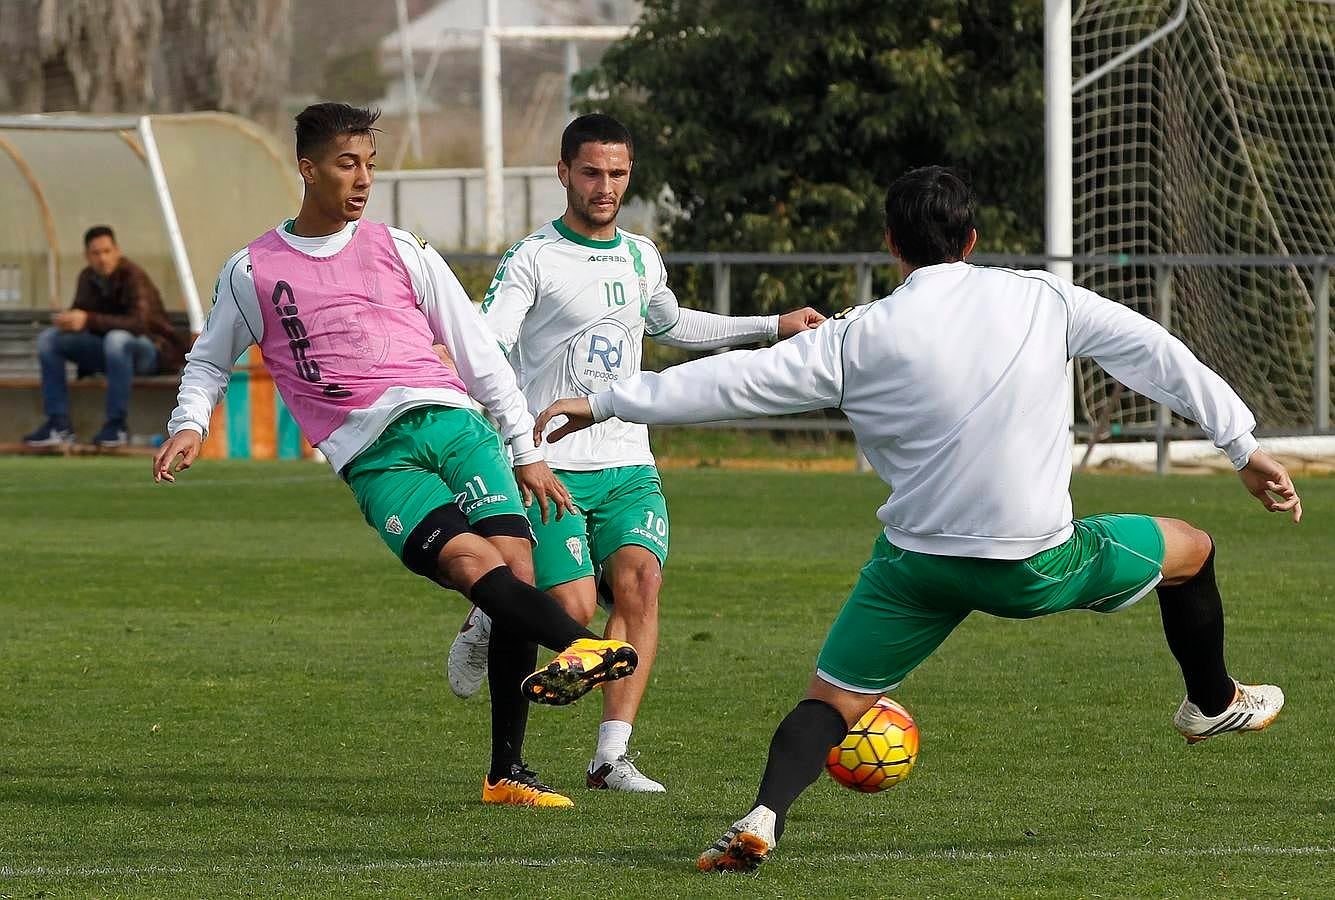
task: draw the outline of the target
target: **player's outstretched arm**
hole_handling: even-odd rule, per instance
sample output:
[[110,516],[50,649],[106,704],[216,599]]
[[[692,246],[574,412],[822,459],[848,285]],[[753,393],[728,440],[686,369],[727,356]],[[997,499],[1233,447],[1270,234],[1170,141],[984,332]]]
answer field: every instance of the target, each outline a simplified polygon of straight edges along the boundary
[[706,351],[762,341],[782,340],[817,327],[825,321],[825,317],[813,308],[806,307],[777,316],[729,316],[679,307],[670,292],[666,292],[656,298],[651,313],[655,319],[665,319],[674,323],[665,330],[653,330],[654,321],[647,322],[650,338],[663,345],[693,351]]
[[154,456],[153,481],[175,482],[174,474],[190,467],[197,458],[214,409],[223,397],[229,382],[232,366],[260,336],[251,326],[262,332],[262,320],[245,250],[233,255],[224,266],[215,288],[212,308],[203,330],[187,355],[177,397],[177,404],[167,425],[168,439]]
[[153,463],[153,477],[156,484],[164,480],[171,483],[176,481],[175,474],[189,468],[198,457],[203,439],[201,433],[191,430],[182,430],[168,439],[159,449],[155,455]]
[[1252,433],[1256,425],[1255,417],[1234,390],[1216,373],[1207,367],[1180,341],[1159,324],[1122,305],[1066,281],[1047,276],[1069,301],[1067,346],[1069,357],[1090,357],[1118,381],[1149,399],[1165,403],[1177,413],[1199,424],[1215,444],[1240,470],[1258,445]]
[[691,361],[660,372],[641,372],[587,398],[560,399],[541,413],[535,425],[535,444],[546,426],[557,415],[567,419],[550,437],[551,441],[614,416],[624,421],[645,424],[687,424],[804,412],[841,405],[843,374],[842,338],[850,320],[836,321],[761,350],[732,352]]
[[1291,512],[1293,524],[1299,523],[1302,516],[1301,500],[1289,474],[1284,466],[1264,452],[1255,449],[1250,456],[1246,465],[1238,473],[1248,491],[1259,500],[1269,512]]

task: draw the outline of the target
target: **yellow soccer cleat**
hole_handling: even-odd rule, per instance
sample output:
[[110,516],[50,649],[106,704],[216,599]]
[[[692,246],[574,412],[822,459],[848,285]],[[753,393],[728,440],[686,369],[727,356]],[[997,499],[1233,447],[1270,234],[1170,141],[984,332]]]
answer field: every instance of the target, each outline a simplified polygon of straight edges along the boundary
[[524,694],[532,702],[550,705],[565,705],[575,701],[592,689],[606,682],[626,677],[633,673],[638,663],[638,655],[630,644],[619,640],[578,639],[548,664],[526,678],[520,686]]
[[488,804],[528,806],[547,808],[572,808],[574,805],[572,800],[539,781],[536,773],[522,762],[512,765],[510,777],[499,779],[495,784],[491,783],[489,776],[484,778],[482,802]]

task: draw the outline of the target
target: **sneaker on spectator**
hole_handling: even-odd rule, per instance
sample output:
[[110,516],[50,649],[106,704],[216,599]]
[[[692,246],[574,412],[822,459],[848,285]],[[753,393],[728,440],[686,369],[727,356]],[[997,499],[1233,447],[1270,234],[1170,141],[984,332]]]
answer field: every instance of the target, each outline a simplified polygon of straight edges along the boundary
[[99,447],[108,449],[122,447],[128,445],[128,430],[126,424],[123,420],[108,420],[93,438],[93,443]]
[[57,417],[52,417],[36,430],[22,438],[25,444],[32,447],[53,447],[71,444],[75,443],[75,435],[68,419]]

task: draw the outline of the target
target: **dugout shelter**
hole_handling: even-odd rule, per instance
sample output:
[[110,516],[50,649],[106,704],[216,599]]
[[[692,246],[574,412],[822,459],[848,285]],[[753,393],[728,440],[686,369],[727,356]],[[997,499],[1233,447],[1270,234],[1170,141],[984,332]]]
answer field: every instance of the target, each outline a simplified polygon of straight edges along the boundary
[[84,267],[82,234],[92,224],[111,225],[125,254],[144,267],[158,285],[168,310],[185,312],[193,333],[201,330],[215,277],[230,254],[296,210],[302,196],[291,158],[272,137],[246,119],[218,112],[141,116],[62,114],[0,116],[0,310],[40,310],[68,307],[79,271]]
[[[202,329],[218,273],[231,254],[299,209],[302,193],[291,153],[265,131],[245,118],[214,112],[146,116],[59,114],[0,116],[0,409],[11,427],[0,427],[0,444],[12,440],[40,411],[35,350],[36,333],[49,322],[50,311],[69,307],[84,260],[83,233],[94,224],[111,225],[125,254],[145,269],[154,280],[173,319],[196,335]],[[204,455],[252,458],[292,458],[311,455],[269,381],[256,350],[236,367],[227,399],[216,412]],[[164,376],[135,379],[137,385],[160,388],[135,397],[131,429],[148,433],[162,429],[178,379]],[[76,421],[82,399],[73,397]]]

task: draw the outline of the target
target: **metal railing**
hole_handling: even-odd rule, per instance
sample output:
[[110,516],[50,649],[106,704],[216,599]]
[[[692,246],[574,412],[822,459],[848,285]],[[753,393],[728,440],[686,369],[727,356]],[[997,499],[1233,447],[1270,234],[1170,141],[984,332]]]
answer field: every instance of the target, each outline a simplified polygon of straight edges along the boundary
[[[1311,434],[1332,435],[1330,411],[1331,350],[1330,287],[1335,255],[1251,255],[1111,254],[1076,256],[1054,256],[1042,254],[979,254],[969,257],[975,264],[1034,269],[1064,262],[1075,266],[1148,267],[1155,273],[1155,319],[1171,330],[1173,315],[1173,274],[1178,268],[1243,267],[1286,269],[1307,273],[1311,280],[1312,316],[1312,427],[1259,430],[1261,436]],[[852,270],[860,303],[873,299],[873,270],[892,268],[896,263],[885,253],[743,253],[681,252],[664,254],[667,265],[706,266],[712,270],[712,311],[725,315],[732,314],[732,269],[741,266],[785,267],[796,266],[825,266]],[[1118,436],[1154,439],[1157,447],[1157,469],[1163,473],[1168,467],[1168,443],[1174,439],[1203,437],[1201,430],[1174,426],[1168,405],[1159,403],[1154,425],[1121,427]],[[841,418],[786,417],[715,423],[709,427],[799,431],[848,431],[848,423]],[[452,263],[497,264],[498,254],[446,253],[445,258]],[[1073,425],[1074,435],[1096,441],[1108,435],[1100,435],[1098,422]]]
[[[438,168],[377,171],[367,210],[369,217],[412,230],[435,244],[459,246],[486,246],[485,209],[485,171],[481,168]],[[554,165],[504,168],[502,175],[505,186],[504,222],[506,234],[521,236],[560,215],[566,204],[566,193],[556,176]],[[624,226],[633,231],[651,231],[656,209],[650,204],[633,200],[622,207]]]

